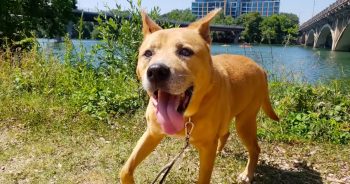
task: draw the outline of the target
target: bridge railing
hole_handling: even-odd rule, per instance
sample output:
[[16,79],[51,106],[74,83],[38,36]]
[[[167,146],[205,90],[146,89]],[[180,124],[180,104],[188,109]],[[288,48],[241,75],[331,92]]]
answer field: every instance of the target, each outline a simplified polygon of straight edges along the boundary
[[332,4],[328,7],[317,14],[306,22],[301,25],[299,29],[300,30],[302,30],[323,19],[329,16],[330,14],[335,13],[342,8],[350,5],[350,0],[337,0],[336,2]]

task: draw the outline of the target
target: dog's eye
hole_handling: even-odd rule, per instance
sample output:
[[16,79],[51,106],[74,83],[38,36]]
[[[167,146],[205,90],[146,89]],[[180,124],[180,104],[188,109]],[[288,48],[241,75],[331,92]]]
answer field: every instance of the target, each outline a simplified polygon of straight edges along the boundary
[[181,48],[178,52],[179,55],[182,56],[188,57],[192,56],[194,52],[190,49],[186,48]]
[[154,53],[150,50],[146,50],[143,55],[146,57],[151,57],[153,54]]

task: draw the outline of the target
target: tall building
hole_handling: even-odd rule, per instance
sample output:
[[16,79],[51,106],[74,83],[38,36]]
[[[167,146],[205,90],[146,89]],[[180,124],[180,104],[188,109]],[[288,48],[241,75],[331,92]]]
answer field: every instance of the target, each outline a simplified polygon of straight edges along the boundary
[[274,14],[278,14],[279,12],[280,4],[280,0],[195,0],[192,4],[192,13],[198,17],[199,18],[204,16],[209,12],[217,8],[222,8],[225,13],[225,15],[228,15],[233,17],[237,17],[243,14],[253,12],[258,12],[263,16],[270,16]]

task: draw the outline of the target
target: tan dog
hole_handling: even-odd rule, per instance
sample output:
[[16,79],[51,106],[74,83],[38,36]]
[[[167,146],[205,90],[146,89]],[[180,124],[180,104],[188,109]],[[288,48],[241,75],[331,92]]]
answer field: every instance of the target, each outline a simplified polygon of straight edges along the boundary
[[217,151],[222,151],[229,135],[229,124],[235,116],[235,120],[237,133],[249,153],[249,159],[246,168],[239,178],[240,182],[248,182],[252,180],[257,163],[260,150],[256,135],[257,131],[256,118],[260,106],[270,118],[279,121],[270,104],[266,74],[263,69],[247,57],[227,54],[214,56],[210,56],[210,38],[209,23],[220,10],[214,10],[203,18],[191,24],[186,28],[176,28],[163,30],[143,12],[142,15],[144,40],[139,50],[137,73],[142,82],[144,88],[151,97],[146,112],[146,116],[148,128],[136,145],[131,155],[120,172],[120,179],[123,184],[134,183],[133,174],[135,169],[154,149],[166,135],[178,137],[184,137],[184,124],[190,116],[195,125],[189,142],[198,149],[200,158],[200,167],[198,183],[209,183]]

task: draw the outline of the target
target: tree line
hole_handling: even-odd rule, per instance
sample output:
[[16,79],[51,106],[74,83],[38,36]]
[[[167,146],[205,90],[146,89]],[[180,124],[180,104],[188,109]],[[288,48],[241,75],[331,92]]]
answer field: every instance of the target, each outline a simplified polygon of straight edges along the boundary
[[[283,44],[295,43],[297,38],[299,26],[299,19],[297,15],[290,13],[285,13],[275,14],[271,16],[267,17],[263,17],[257,12],[250,13],[241,15],[235,19],[230,16],[226,16],[223,12],[213,20],[211,24],[232,25],[240,25],[244,27],[244,30],[241,34],[241,42],[256,43]],[[191,22],[196,20],[196,16],[192,14],[191,9],[187,9],[183,10],[174,10],[161,16],[162,18],[172,20]],[[212,35],[214,40],[225,42],[231,42],[232,37],[234,37],[233,33],[227,32],[214,32]]]
[[[75,28],[81,27],[82,34],[78,33],[77,28],[73,31],[71,37],[76,38],[80,35],[80,38],[91,39],[98,39],[99,32],[96,23],[90,22],[83,22],[81,26],[79,22],[79,17],[74,17],[72,13],[72,9],[77,9],[76,0],[13,0],[0,3],[0,48],[9,42],[15,43],[26,38],[35,36],[42,38],[59,38],[64,36],[67,32],[67,26],[69,21],[75,22]],[[212,24],[229,25],[242,25],[244,29],[240,36],[241,42],[258,43],[269,43],[273,44],[292,43],[296,41],[298,32],[299,18],[294,14],[281,13],[273,15],[269,17],[263,17],[258,13],[254,13],[244,14],[234,19],[233,17],[227,16],[222,12],[213,20]],[[189,8],[184,10],[174,10],[168,13],[158,16],[159,19],[192,22],[198,19],[192,13]],[[213,40],[219,42],[233,42],[235,35],[231,32],[212,32]]]
[[77,9],[76,3],[78,2],[75,0],[6,0],[0,2],[0,46],[6,43],[14,42],[22,40],[24,38],[31,37],[34,35],[32,34],[39,35],[43,37],[51,37],[63,36],[66,32],[66,26],[68,22],[72,20],[72,9]]

